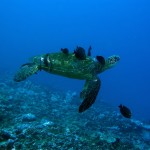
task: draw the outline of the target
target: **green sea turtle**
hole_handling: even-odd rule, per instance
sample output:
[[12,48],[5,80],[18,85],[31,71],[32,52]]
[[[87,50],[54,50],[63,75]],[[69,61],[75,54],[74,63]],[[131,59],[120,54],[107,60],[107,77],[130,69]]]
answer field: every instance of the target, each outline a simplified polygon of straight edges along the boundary
[[79,113],[83,112],[89,108],[95,101],[101,85],[100,77],[99,79],[98,75],[106,70],[115,66],[120,59],[119,56],[115,55],[109,57],[105,60],[102,56],[98,56],[96,57],[97,59],[91,57],[91,51],[90,53],[91,47],[89,49],[88,54],[86,57],[84,49],[80,47],[76,47],[78,48],[73,52],[75,53],[69,53],[68,48],[62,49],[61,48],[61,52],[44,54],[39,56],[36,56],[32,58],[30,63],[27,63],[21,66],[18,72],[15,74],[14,79],[17,83],[18,82],[25,80],[25,79],[33,74],[37,73],[39,71],[43,70],[49,73],[58,75],[70,78],[78,79],[82,80],[86,80],[84,87],[81,93],[80,92],[80,96],[83,100],[79,108]]

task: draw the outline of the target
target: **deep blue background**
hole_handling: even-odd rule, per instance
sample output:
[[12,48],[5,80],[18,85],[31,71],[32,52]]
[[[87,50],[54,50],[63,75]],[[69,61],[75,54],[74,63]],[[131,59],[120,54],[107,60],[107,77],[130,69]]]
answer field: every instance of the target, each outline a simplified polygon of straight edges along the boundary
[[[0,0],[0,71],[1,75],[6,72],[11,72],[15,73],[16,71],[22,63],[26,63],[29,57],[39,54],[50,52],[58,52],[62,47],[66,47],[73,51],[77,45],[84,47],[86,50],[91,44],[92,48],[92,56],[101,55],[107,57],[114,54],[120,55],[121,59],[120,63],[114,68],[100,75],[102,82],[101,90],[97,99],[97,103],[101,100],[105,101],[117,107],[121,103],[132,109],[134,118],[145,119],[150,120],[150,58],[150,0],[66,0],[21,0]],[[83,81],[69,79],[41,72],[36,76],[30,78],[33,82],[51,87],[55,88],[58,90],[70,90],[80,92],[84,83]]]

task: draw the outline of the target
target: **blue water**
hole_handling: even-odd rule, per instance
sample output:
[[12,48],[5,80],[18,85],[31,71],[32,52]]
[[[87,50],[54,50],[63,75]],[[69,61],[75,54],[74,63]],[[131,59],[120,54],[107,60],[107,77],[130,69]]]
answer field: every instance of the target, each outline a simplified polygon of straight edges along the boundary
[[[99,102],[102,100],[116,107],[121,103],[131,108],[134,118],[145,120],[150,120],[150,59],[150,0],[83,0],[37,0],[27,0],[23,1],[17,0],[12,1],[10,0],[5,1],[1,0],[0,5],[0,71],[1,75],[10,72],[15,73],[21,64],[26,63],[30,57],[38,54],[54,52],[60,51],[60,48],[68,47],[72,52],[77,46],[81,46],[87,49],[91,44],[93,57],[100,55],[107,57],[114,54],[120,55],[121,59],[120,63],[116,67],[101,74],[102,86],[96,101]],[[59,90],[70,90],[80,92],[83,86],[84,81],[69,79],[41,72],[37,75],[33,76],[29,79],[38,84],[43,84],[43,86],[53,87]]]

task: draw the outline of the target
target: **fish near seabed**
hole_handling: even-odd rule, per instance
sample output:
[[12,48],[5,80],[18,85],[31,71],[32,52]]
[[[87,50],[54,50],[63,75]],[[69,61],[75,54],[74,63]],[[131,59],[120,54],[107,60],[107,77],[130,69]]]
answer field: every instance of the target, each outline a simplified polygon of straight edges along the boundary
[[[80,94],[80,98],[84,100],[82,102],[79,108],[79,113],[83,112],[92,106],[92,105],[95,101],[101,86],[101,81],[98,75],[99,74],[113,67],[119,62],[120,58],[119,56],[115,55],[113,55],[105,59],[101,56],[97,56],[97,60],[92,58],[90,52],[89,53],[86,57],[85,50],[81,47],[77,47],[74,53],[69,53],[68,49],[67,48],[61,49],[61,52],[43,54],[32,58],[30,63],[27,63],[21,66],[17,73],[16,73],[14,77],[14,81],[18,82],[22,81],[26,79],[30,76],[42,70],[48,72],[48,73],[62,76],[75,79],[84,80],[86,81],[84,86],[83,89]],[[90,46],[89,51],[90,51],[91,47]]]
[[131,118],[132,113],[131,113],[130,109],[125,106],[121,104],[118,106],[120,109],[120,111],[123,116],[127,118]]

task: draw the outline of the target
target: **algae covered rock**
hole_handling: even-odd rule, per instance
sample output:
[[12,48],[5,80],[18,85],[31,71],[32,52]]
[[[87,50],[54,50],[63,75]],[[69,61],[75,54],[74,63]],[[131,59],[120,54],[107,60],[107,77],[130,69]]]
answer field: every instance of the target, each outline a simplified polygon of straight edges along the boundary
[[34,114],[28,113],[29,114],[24,114],[22,117],[22,121],[24,122],[28,122],[35,121],[36,120],[36,116]]

